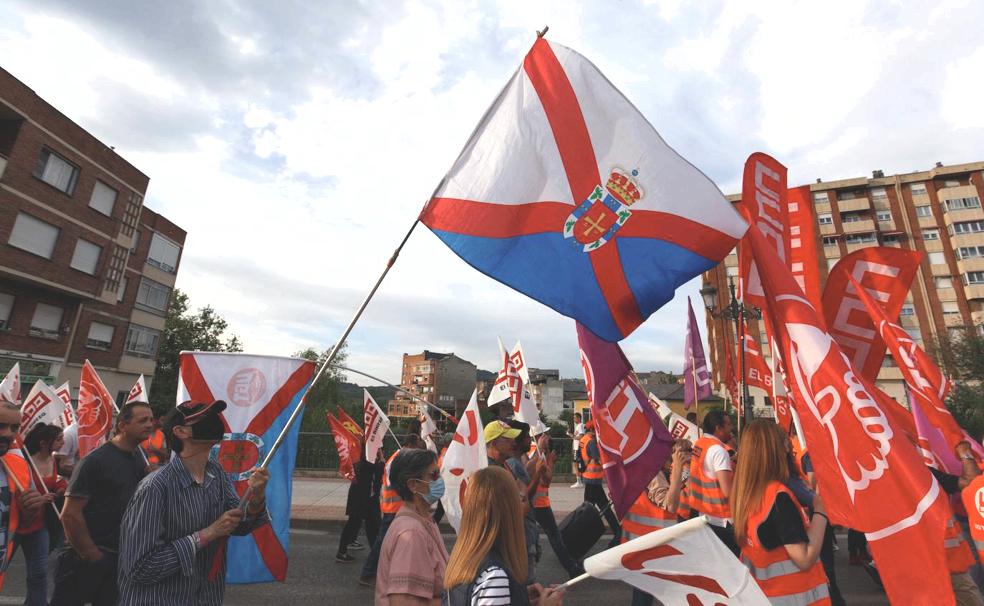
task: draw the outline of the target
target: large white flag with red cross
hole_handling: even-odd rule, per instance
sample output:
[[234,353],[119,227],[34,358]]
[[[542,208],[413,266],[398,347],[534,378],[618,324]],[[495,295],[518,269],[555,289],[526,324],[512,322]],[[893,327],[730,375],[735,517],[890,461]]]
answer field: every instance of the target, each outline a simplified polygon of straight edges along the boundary
[[539,37],[517,71],[484,116],[458,158],[419,217],[451,249],[474,268],[576,320],[607,341],[620,341],[673,296],[676,287],[716,265],[735,245],[747,226],[707,176],[670,148],[643,115],[588,60],[572,50]]
[[125,404],[136,403],[149,403],[149,394],[148,394],[143,373],[138,378],[128,394]]
[[445,493],[441,500],[449,521],[457,533],[459,528],[462,512],[461,506],[469,477],[478,470],[487,467],[488,463],[484,431],[477,400],[477,391],[475,391],[459,422],[451,442],[448,446],[442,462],[441,473],[446,485]]
[[[210,402],[222,399],[228,404],[222,415],[227,431],[213,455],[229,476],[239,496],[245,492],[250,470],[262,462],[310,385],[315,363],[306,359],[236,353],[181,352],[177,402]],[[231,583],[249,583],[282,580],[286,577],[293,472],[297,449],[299,423],[295,423],[287,433],[283,443],[269,463],[270,478],[266,490],[266,503],[272,523],[260,527],[248,536],[230,537],[227,546],[227,581]]]

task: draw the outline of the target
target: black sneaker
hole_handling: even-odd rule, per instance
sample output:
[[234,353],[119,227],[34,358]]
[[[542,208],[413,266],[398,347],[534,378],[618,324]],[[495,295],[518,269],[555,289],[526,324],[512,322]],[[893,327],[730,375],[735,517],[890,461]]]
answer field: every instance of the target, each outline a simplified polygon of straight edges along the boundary
[[366,587],[371,587],[374,581],[375,577],[374,575],[372,576],[361,576],[358,580],[359,585]]
[[338,553],[335,557],[335,561],[339,563],[349,563],[354,561],[356,559],[348,553]]
[[347,546],[347,550],[356,551],[360,550],[365,549],[365,545],[362,544],[357,541],[354,541]]

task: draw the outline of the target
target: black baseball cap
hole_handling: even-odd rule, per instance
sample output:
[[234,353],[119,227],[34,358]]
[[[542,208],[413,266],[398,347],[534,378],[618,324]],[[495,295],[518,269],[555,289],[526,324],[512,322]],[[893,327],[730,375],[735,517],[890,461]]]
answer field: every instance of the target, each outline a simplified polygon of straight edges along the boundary
[[185,402],[170,410],[164,417],[162,423],[165,435],[166,436],[170,435],[173,428],[177,426],[186,426],[194,424],[209,416],[218,416],[226,409],[227,405],[225,401],[221,400],[216,400],[212,402]]

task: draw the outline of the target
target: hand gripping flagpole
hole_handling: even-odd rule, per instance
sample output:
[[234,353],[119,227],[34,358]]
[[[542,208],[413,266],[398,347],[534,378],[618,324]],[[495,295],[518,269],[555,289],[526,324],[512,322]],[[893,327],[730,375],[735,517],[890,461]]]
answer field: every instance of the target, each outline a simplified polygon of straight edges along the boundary
[[[289,430],[300,415],[306,401],[307,396],[315,384],[330,367],[338,353],[391,268],[395,263],[402,249],[419,222],[419,217],[414,222],[392,255],[381,274],[355,313],[352,319],[341,336],[333,346],[327,357],[320,367],[275,441],[264,458],[259,468],[264,469],[268,466],[273,457],[282,444]],[[248,488],[241,501],[241,506],[245,511],[250,497],[250,489]]]

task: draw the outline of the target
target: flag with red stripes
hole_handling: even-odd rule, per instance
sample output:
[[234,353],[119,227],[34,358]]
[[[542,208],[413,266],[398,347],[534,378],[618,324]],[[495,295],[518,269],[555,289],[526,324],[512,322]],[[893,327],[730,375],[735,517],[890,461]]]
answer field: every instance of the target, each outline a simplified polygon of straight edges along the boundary
[[705,175],[669,147],[643,115],[588,60],[572,50],[539,37],[522,64],[484,116],[458,158],[421,213],[420,220],[467,263],[491,277],[576,320],[609,343],[622,339],[673,297],[675,288],[714,266],[727,255],[748,227]]
[[[245,492],[249,470],[260,464],[310,385],[314,370],[313,361],[296,358],[229,353],[181,352],[177,401],[209,402],[216,400],[226,400],[228,408],[222,413],[227,433],[213,454],[229,476],[240,496]],[[246,583],[283,581],[286,575],[292,482],[300,423],[295,423],[269,465],[270,477],[266,490],[266,504],[272,521],[247,536],[229,538],[227,546],[227,583]]]

